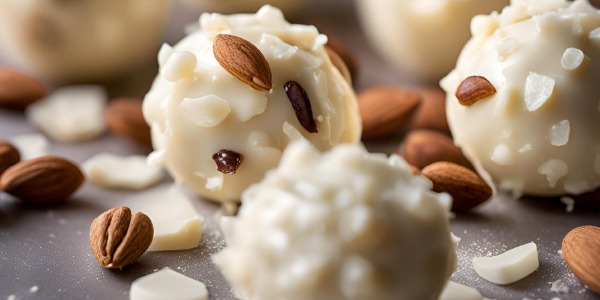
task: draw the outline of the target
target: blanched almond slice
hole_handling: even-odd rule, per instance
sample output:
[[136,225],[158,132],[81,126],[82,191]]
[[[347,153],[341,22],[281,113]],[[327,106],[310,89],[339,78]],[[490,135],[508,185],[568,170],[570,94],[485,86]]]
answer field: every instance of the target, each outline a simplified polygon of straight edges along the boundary
[[484,299],[480,292],[475,289],[455,282],[449,281],[446,286],[439,298],[439,300],[482,300]]
[[530,243],[514,248],[496,256],[490,257],[484,257],[474,258],[472,262],[475,272],[484,279],[493,283],[503,285],[510,284],[522,279],[535,271],[539,266],[537,247],[535,243],[531,242]]
[[158,272],[138,278],[132,283],[130,291],[130,300],[163,299],[178,299],[201,300],[208,300],[208,291],[205,285],[201,282],[179,273],[169,268],[164,268]]

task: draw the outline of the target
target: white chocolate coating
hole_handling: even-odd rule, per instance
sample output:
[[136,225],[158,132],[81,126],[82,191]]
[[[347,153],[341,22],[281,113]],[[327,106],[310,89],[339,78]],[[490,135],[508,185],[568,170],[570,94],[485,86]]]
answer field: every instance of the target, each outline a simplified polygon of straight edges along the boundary
[[0,48],[5,55],[18,66],[23,68],[35,75],[51,81],[60,82],[79,82],[103,79],[122,73],[143,62],[148,61],[160,45],[163,25],[169,13],[170,0],[99,0],[77,1],[53,0],[2,0],[0,4]]
[[510,0],[357,0],[357,8],[365,32],[376,49],[387,59],[398,67],[426,80],[438,80],[448,73],[454,66],[461,49],[470,37],[469,30],[469,22],[472,17],[478,14],[489,13],[495,10],[501,10]]
[[[577,194],[593,190],[600,186],[600,90],[597,83],[600,78],[600,10],[593,7],[585,0],[570,2],[563,0],[513,0],[512,5],[499,14],[477,17],[472,21],[473,37],[463,50],[456,67],[441,83],[448,94],[447,103],[448,120],[455,141],[480,171],[489,173],[501,188],[511,190],[516,194],[550,195]],[[470,106],[461,106],[454,95],[461,81],[472,75],[482,76],[488,79],[497,90],[495,94]]]
[[183,0],[183,2],[192,7],[194,7],[203,12],[232,13],[245,13],[254,12],[264,5],[269,4],[281,9],[286,15],[296,13],[305,7],[311,0]]
[[360,299],[397,300],[411,299],[437,300],[455,266],[456,253],[449,229],[448,213],[451,200],[449,195],[431,192],[432,183],[424,177],[414,175],[406,162],[398,155],[370,154],[359,144],[338,145],[328,152],[322,154],[306,142],[295,142],[286,149],[279,167],[269,173],[263,181],[251,187],[243,194],[242,205],[237,217],[223,218],[221,224],[227,247],[215,256],[214,260],[242,299],[273,300],[277,299],[298,300]]
[[[176,179],[204,197],[220,202],[237,202],[246,187],[261,180],[266,171],[277,166],[282,152],[291,140],[306,139],[321,149],[327,149],[339,143],[359,141],[361,133],[361,123],[355,95],[351,87],[331,62],[323,46],[328,40],[312,26],[292,25],[285,21],[280,10],[266,5],[255,14],[244,14],[228,16],[217,14],[203,14],[201,18],[201,28],[184,39],[172,48],[165,44],[159,53],[160,73],[144,100],[143,113],[152,129],[153,141],[156,150],[151,157],[153,161],[162,162]],[[233,76],[220,66],[213,54],[213,38],[222,33],[236,35],[252,43],[259,48],[269,63],[273,76],[273,88],[269,91],[258,91]],[[310,99],[318,133],[310,133],[301,126],[284,90],[284,84],[292,79],[302,85]],[[225,174],[218,171],[212,155],[223,149],[234,151],[243,155],[243,161],[235,174]]]

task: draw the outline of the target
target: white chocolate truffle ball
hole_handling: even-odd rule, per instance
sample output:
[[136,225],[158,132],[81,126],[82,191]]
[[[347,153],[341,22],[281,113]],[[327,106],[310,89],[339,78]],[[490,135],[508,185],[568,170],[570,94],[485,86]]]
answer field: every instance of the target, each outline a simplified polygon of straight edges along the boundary
[[[488,172],[501,188],[511,190],[518,195],[523,193],[544,196],[581,193],[593,190],[600,186],[600,89],[597,84],[600,77],[600,11],[584,0],[570,2],[563,0],[513,0],[511,5],[498,14],[476,17],[472,23],[473,37],[463,49],[455,69],[440,83],[447,93],[447,116],[455,141],[481,172]],[[470,106],[461,105],[455,95],[460,84],[469,76],[481,76],[487,79],[497,91],[491,96],[481,99]]]
[[[162,161],[177,181],[182,182],[201,196],[220,202],[237,202],[246,187],[261,180],[266,171],[277,166],[282,152],[291,140],[306,139],[321,149],[327,149],[339,143],[359,141],[361,133],[361,122],[354,92],[349,84],[331,62],[324,48],[327,38],[311,26],[289,24],[278,9],[265,5],[255,14],[243,14],[228,16],[217,14],[203,14],[200,19],[201,28],[184,39],[172,48],[165,45],[159,53],[160,73],[144,100],[143,113],[152,129],[153,142],[156,150],[152,156],[152,160]],[[213,42],[220,33],[236,36],[256,46],[268,63],[272,76],[272,90],[257,90],[250,86],[264,80],[245,82],[235,77],[219,64],[214,54]],[[293,106],[286,92],[286,83],[295,82],[288,91],[312,107],[312,114]],[[231,66],[242,66],[247,62],[239,57],[224,62]],[[302,119],[314,120],[315,130],[306,129]],[[302,88],[306,93],[306,97],[299,96]]]
[[455,266],[456,253],[449,229],[448,212],[451,200],[449,194],[438,194],[431,191],[432,183],[424,177],[413,175],[409,165],[398,156],[392,155],[389,159],[383,154],[370,154],[359,144],[338,145],[328,152],[321,154],[306,142],[297,142],[288,147],[278,168],[268,173],[264,181],[250,187],[243,195],[241,208],[236,217],[224,217],[221,223],[227,247],[213,258],[216,263],[242,299],[274,300],[279,299],[296,300],[365,299],[392,300],[437,299]]
[[169,14],[170,0],[99,0],[77,1],[49,0],[2,0],[0,4],[0,49],[14,64],[35,75],[54,82],[79,82],[105,79],[122,73],[143,62],[148,61],[159,47],[162,34],[162,28]]
[[388,60],[404,70],[425,80],[438,80],[448,73],[454,66],[461,49],[470,37],[469,30],[470,19],[477,14],[489,13],[495,10],[501,10],[510,0],[357,0],[357,8],[365,33],[377,50]]
[[306,6],[311,0],[183,0],[183,3],[196,8],[203,12],[234,13],[247,13],[256,11],[261,7],[267,4],[270,4],[282,10],[286,15],[296,13]]

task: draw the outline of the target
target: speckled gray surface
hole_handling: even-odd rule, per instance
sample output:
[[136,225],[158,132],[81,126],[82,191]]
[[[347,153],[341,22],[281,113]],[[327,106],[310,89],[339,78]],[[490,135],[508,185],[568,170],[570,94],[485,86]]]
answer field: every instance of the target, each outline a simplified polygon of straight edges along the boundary
[[[96,216],[107,209],[121,204],[134,193],[108,189],[85,184],[66,205],[47,207],[34,207],[26,206],[4,194],[0,194],[0,299],[6,299],[12,295],[20,299],[127,299],[131,282],[138,277],[169,267],[191,277],[202,281],[208,286],[212,299],[235,299],[228,285],[211,262],[210,256],[225,245],[215,225],[214,218],[217,206],[199,199],[194,204],[204,217],[204,235],[200,247],[195,250],[167,252],[150,252],[145,254],[134,264],[121,271],[105,270],[97,264],[89,249],[89,225]],[[468,214],[457,216],[451,220],[453,232],[462,238],[458,251],[459,264],[453,280],[477,288],[489,299],[600,299],[584,287],[567,269],[558,251],[563,237],[571,229],[580,225],[600,225],[600,212],[588,211],[576,206],[574,212],[567,213],[563,204],[556,200],[521,199],[512,201],[507,195],[499,194],[489,202]],[[316,24],[323,31],[333,35],[347,45],[359,58],[360,72],[358,89],[374,85],[400,85],[417,83],[406,74],[391,68],[369,48],[358,26],[351,1],[345,0],[316,1],[313,8],[297,18],[298,22]],[[475,274],[470,265],[471,258],[478,256],[494,255],[531,241],[538,245],[540,264],[539,270],[517,283],[506,286],[498,286],[487,282]],[[50,153],[65,156],[79,163],[102,150],[121,154],[144,153],[144,149],[118,138],[106,134],[99,139],[90,142],[74,144],[51,143]],[[19,114],[0,110],[0,139],[10,139],[18,134],[38,132]],[[112,95],[142,95],[148,84],[152,77],[147,74],[113,82],[108,86]],[[174,9],[174,18],[167,31],[167,40],[173,42],[179,39],[182,25],[197,17],[177,4]],[[392,151],[397,141],[385,141],[368,145],[374,151]],[[568,288],[568,293],[551,292],[552,282],[563,281]],[[0,66],[8,63],[0,60]]]

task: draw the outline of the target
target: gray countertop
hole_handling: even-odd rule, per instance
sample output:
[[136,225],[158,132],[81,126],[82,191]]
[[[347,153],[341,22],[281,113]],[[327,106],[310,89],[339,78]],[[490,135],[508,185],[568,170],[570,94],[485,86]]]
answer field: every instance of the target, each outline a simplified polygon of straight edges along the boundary
[[[194,250],[165,252],[147,252],[135,263],[122,271],[105,270],[97,264],[89,248],[89,227],[92,220],[102,212],[121,203],[136,193],[101,188],[85,183],[69,202],[63,205],[50,207],[33,207],[24,205],[5,194],[0,194],[0,299],[6,299],[12,295],[22,299],[127,299],[131,282],[139,277],[167,267],[204,282],[210,291],[211,299],[235,299],[228,285],[212,263],[210,256],[225,245],[215,225],[216,205],[200,199],[193,204],[204,217],[204,233],[200,247]],[[600,299],[586,288],[570,273],[558,252],[564,235],[574,227],[582,225],[600,225],[600,213],[576,206],[573,212],[567,213],[564,204],[555,199],[511,199],[508,195],[498,194],[490,201],[467,214],[458,215],[451,220],[452,231],[462,239],[458,249],[459,264],[453,280],[477,288],[486,298],[495,299]],[[374,85],[413,85],[418,83],[406,74],[392,68],[370,49],[360,30],[352,2],[345,0],[316,1],[312,8],[296,18],[295,22],[316,24],[324,33],[331,34],[348,46],[358,57],[360,68],[357,90]],[[535,273],[516,283],[501,287],[487,282],[473,272],[470,262],[473,257],[493,255],[532,241],[538,245],[540,267]],[[133,154],[146,153],[144,149],[122,139],[107,134],[98,139],[87,143],[68,144],[52,143],[49,152],[81,162],[102,150],[120,154]],[[9,139],[18,134],[38,132],[21,114],[0,110],[0,139]],[[107,85],[112,95],[143,95],[154,75],[126,77]],[[195,19],[196,15],[176,4],[173,13],[174,17],[167,31],[167,40],[173,43],[182,36],[181,29],[183,25]],[[374,151],[392,151],[398,141],[389,140],[367,145]],[[557,293],[550,290],[552,281],[562,280],[570,290],[566,293]],[[10,64],[0,59],[0,66]]]

